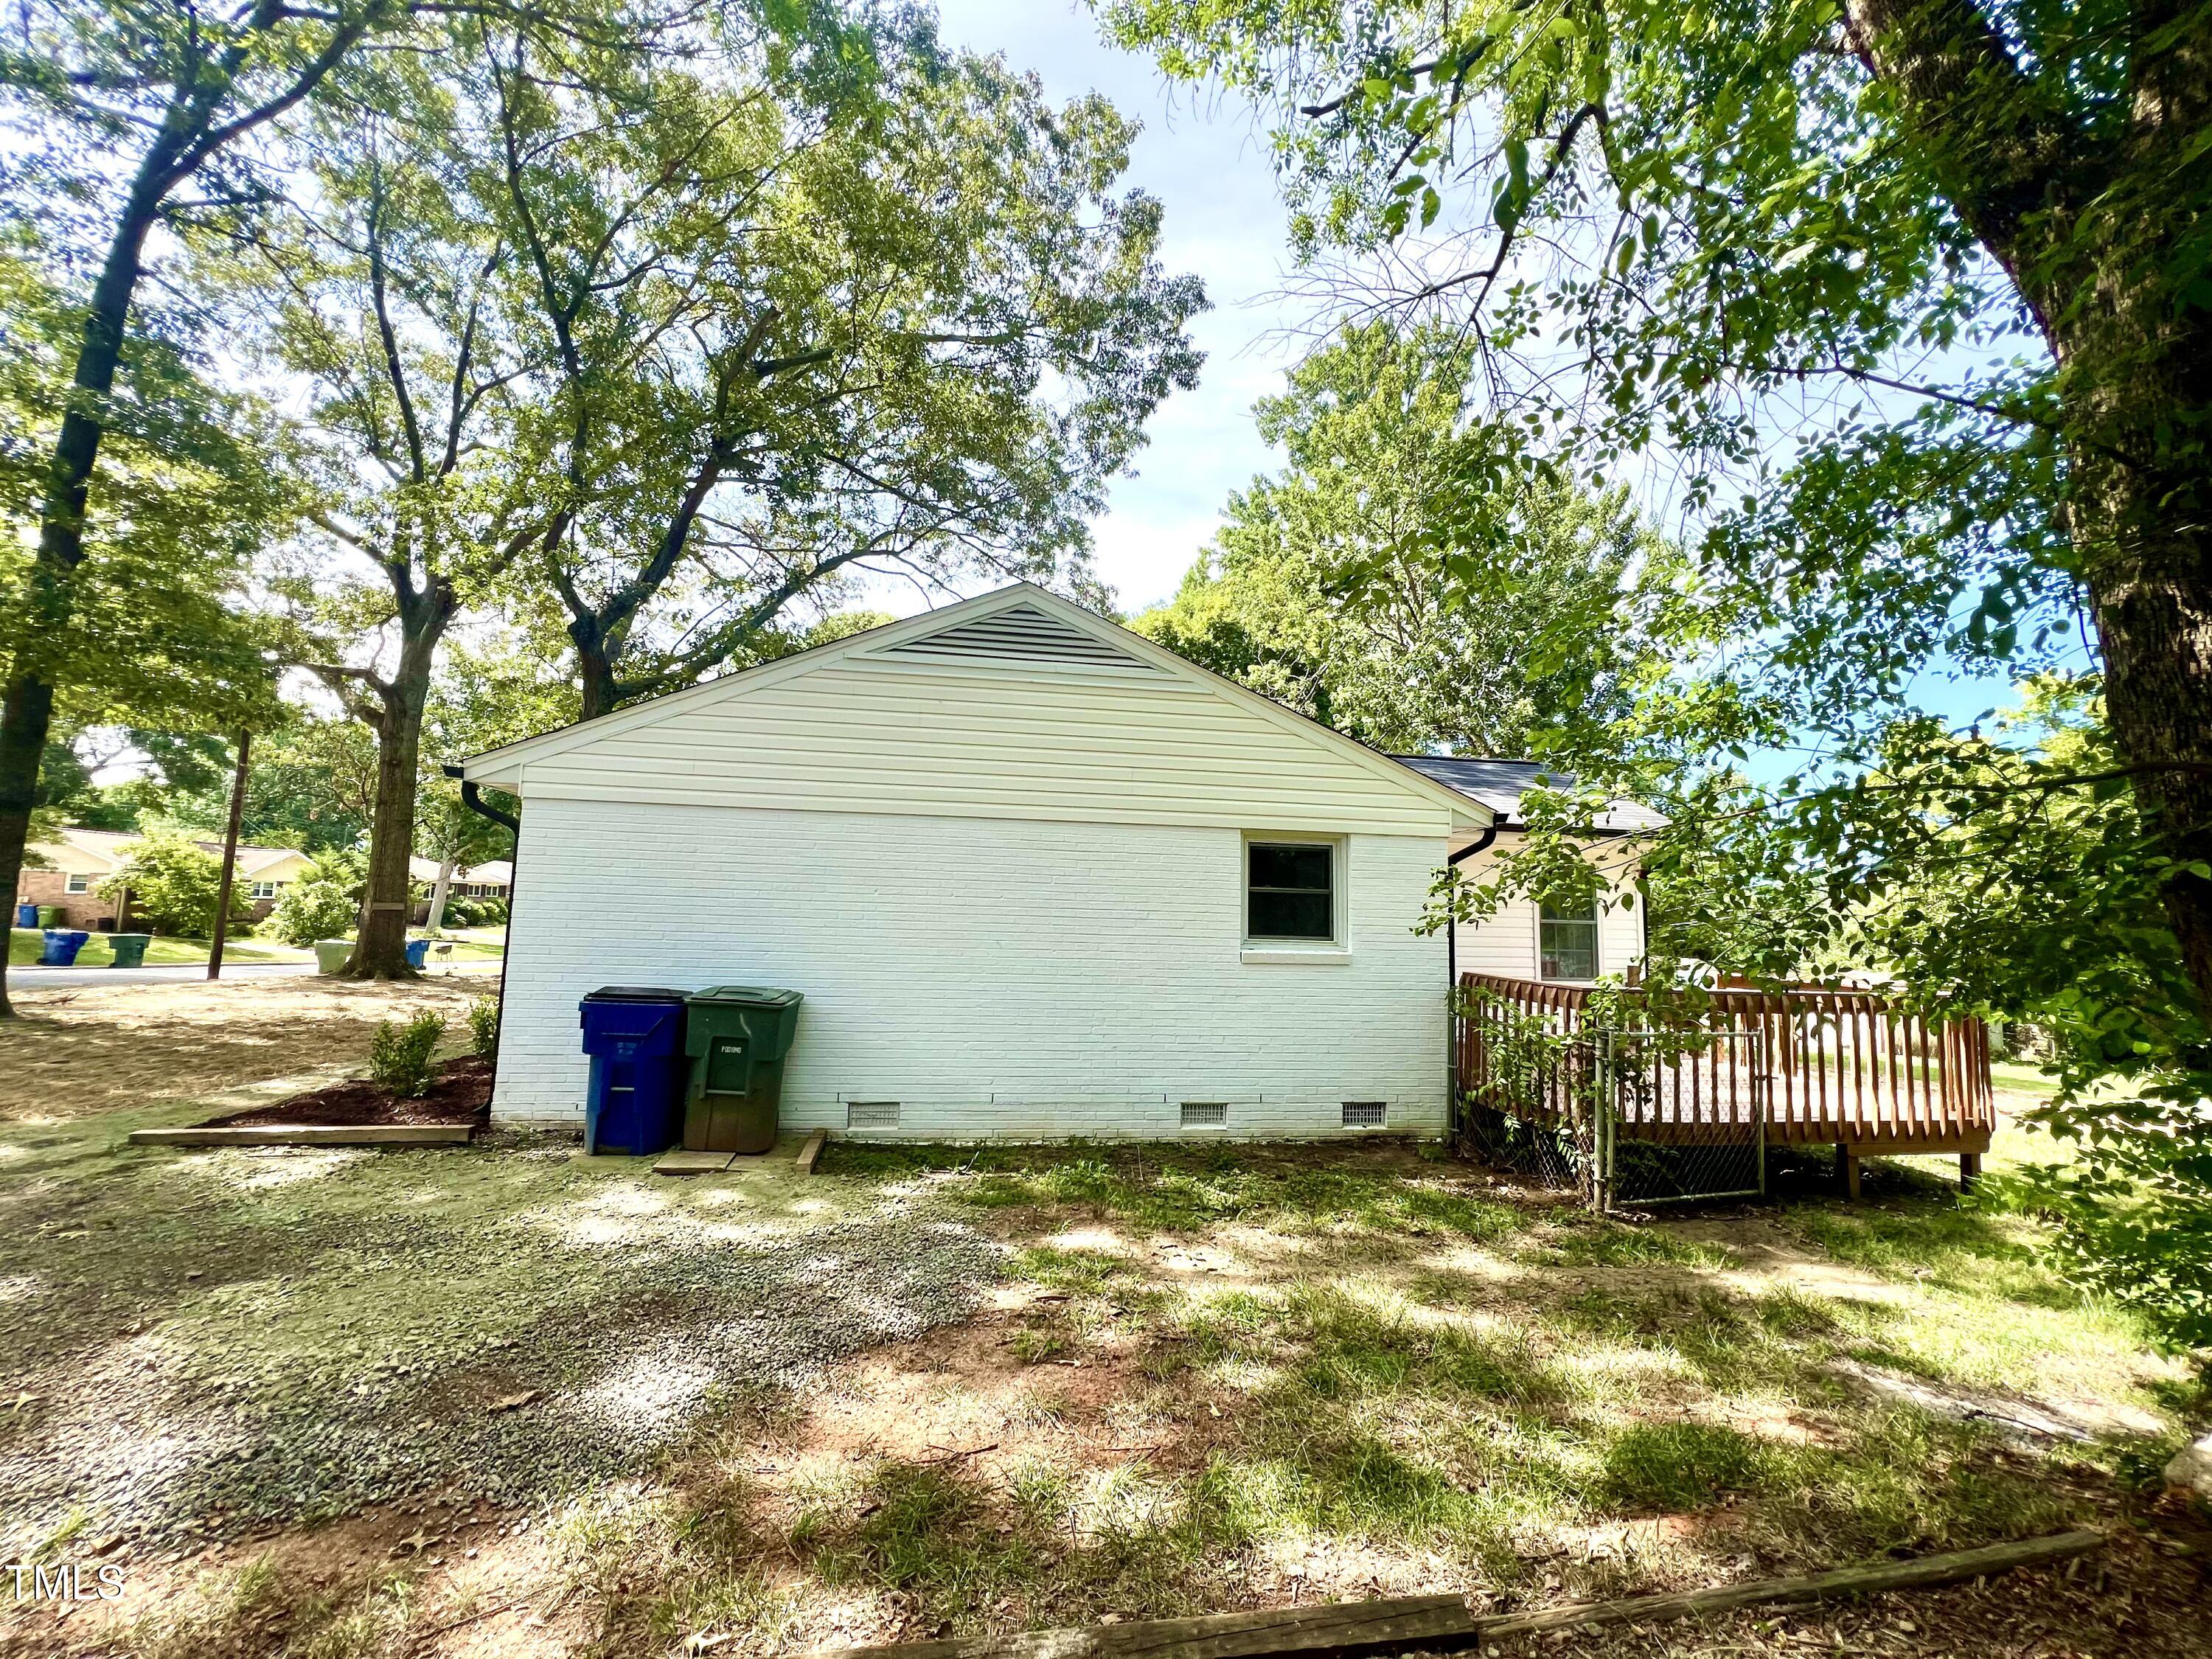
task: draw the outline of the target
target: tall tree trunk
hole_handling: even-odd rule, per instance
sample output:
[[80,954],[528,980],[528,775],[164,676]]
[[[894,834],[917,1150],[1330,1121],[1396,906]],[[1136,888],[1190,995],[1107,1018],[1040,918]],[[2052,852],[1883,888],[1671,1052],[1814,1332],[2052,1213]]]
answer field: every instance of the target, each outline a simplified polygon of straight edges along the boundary
[[612,648],[605,633],[592,620],[573,618],[568,630],[575,647],[580,690],[580,720],[587,721],[613,711],[616,705],[617,688]]
[[2188,200],[2191,171],[2212,127],[2212,12],[2150,0],[2135,9],[2126,126],[2111,134],[2092,133],[2025,74],[1983,9],[1962,0],[1846,0],[1854,44],[1869,71],[1888,83],[1955,212],[2014,282],[2054,355],[2070,477],[2063,512],[2099,630],[2111,730],[2150,824],[2177,866],[2160,894],[2203,1018],[2212,1025],[2212,883],[2186,867],[2212,862],[2212,318],[2193,291],[2203,277],[2200,208]]
[[[118,220],[86,315],[73,381],[79,396],[64,414],[48,466],[39,544],[25,586],[21,636],[31,649],[40,641],[56,644],[67,634],[74,610],[73,578],[84,556],[83,523],[89,487],[105,429],[98,408],[113,388],[144,244],[158,213],[162,179],[173,163],[178,147],[166,132],[144,159]],[[41,762],[51,728],[56,688],[36,663],[13,663],[0,704],[0,891],[12,896],[19,884]],[[0,1018],[14,1013],[6,994],[4,962],[0,962]]]
[[368,875],[355,950],[342,972],[347,977],[380,979],[413,977],[404,957],[408,921],[411,909],[411,869],[421,741],[434,658],[454,611],[451,594],[434,587],[416,602],[402,606],[403,641],[399,665],[391,680],[377,685],[382,711],[374,726],[379,744]]
[[2063,376],[2075,386],[2080,430],[2071,451],[2070,532],[2092,601],[2105,667],[2107,714],[2118,753],[2140,771],[2132,782],[2136,797],[2175,866],[2161,896],[2206,1024],[2212,1026],[2212,883],[2188,866],[2212,865],[2212,314],[2174,303],[2166,284],[2147,279],[2166,251],[2128,227],[2102,262],[2107,273],[2085,302],[2065,308],[2057,332]]
[[2103,513],[2080,513],[2087,522],[2077,534],[2099,544],[2085,550],[2106,676],[2106,710],[2117,747],[2129,764],[2144,769],[2134,781],[2136,794],[2166,855],[2180,867],[2166,879],[2162,897],[2202,1013],[2212,1025],[2212,883],[2187,866],[2212,865],[2212,529],[2201,516],[2181,523],[2162,522],[2155,491],[2116,479],[2117,489],[2103,493]]
[[434,934],[441,931],[450,896],[453,878],[457,862],[450,854],[441,859],[440,869],[430,896],[425,932]]

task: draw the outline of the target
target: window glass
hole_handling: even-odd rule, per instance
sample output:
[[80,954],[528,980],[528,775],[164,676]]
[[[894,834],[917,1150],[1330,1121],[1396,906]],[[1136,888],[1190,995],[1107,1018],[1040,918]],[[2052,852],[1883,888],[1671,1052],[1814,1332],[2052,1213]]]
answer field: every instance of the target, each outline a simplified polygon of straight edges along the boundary
[[1541,908],[1540,927],[1540,976],[1546,980],[1594,980],[1597,975],[1598,923],[1594,903],[1577,908],[1561,908],[1547,904]]
[[1248,936],[1256,939],[1330,939],[1334,937],[1334,909],[1333,889],[1334,847],[1327,845],[1255,842],[1248,847]]
[[71,872],[65,877],[64,889],[67,893],[78,895],[88,893],[90,886],[89,877],[84,873]]

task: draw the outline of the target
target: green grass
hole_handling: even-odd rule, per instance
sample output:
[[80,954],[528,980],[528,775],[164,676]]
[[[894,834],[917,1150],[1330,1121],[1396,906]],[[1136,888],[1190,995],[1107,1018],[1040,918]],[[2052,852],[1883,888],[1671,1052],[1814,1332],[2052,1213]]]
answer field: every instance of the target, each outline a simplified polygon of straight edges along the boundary
[[[504,930],[453,930],[434,939],[430,961],[496,960],[504,954]],[[453,947],[449,957],[440,957],[435,951],[436,943],[451,943]],[[420,930],[410,931],[410,939],[426,937]]]
[[1072,1144],[1046,1155],[1027,1148],[873,1147],[840,1142],[830,1149],[831,1166],[844,1173],[881,1179],[956,1176],[945,1188],[951,1200],[979,1209],[1054,1208],[1109,1217],[1147,1228],[1194,1231],[1226,1222],[1265,1226],[1299,1234],[1354,1232],[1393,1237],[1444,1232],[1479,1241],[1516,1229],[1517,1212],[1442,1179],[1453,1167],[1438,1163],[1436,1180],[1405,1179],[1384,1183],[1296,1149],[1224,1146],[1194,1151]]
[[[432,963],[498,960],[503,952],[503,930],[473,930],[446,936],[453,947],[449,957],[431,955]],[[148,944],[144,965],[155,966],[205,963],[210,949],[206,940],[156,936]],[[227,940],[224,955],[227,963],[313,959],[313,951],[289,946],[273,939]],[[40,930],[11,929],[9,957],[10,966],[36,965],[43,948],[43,935]],[[75,964],[82,967],[107,967],[112,963],[112,948],[107,935],[92,931]],[[416,931],[410,937],[423,937]]]
[[1993,1082],[1997,1088],[2008,1091],[2048,1097],[2056,1093],[2056,1080],[2032,1061],[1992,1061],[1990,1070]]
[[[1631,1226],[1495,1185],[1484,1171],[1401,1148],[834,1148],[813,1182],[671,1183],[528,1145],[286,1161],[117,1151],[130,1115],[0,1134],[0,1182],[15,1200],[0,1271],[81,1287],[12,1331],[25,1366],[58,1367],[142,1328],[160,1340],[171,1378],[222,1381],[253,1410],[342,1412],[368,1357],[421,1380],[400,1400],[409,1425],[479,1422],[524,1344],[531,1383],[568,1405],[561,1342],[579,1331],[659,1362],[672,1324],[653,1269],[669,1251],[906,1213],[930,1230],[988,1229],[1006,1244],[1006,1310],[951,1347],[936,1338],[883,1364],[700,1400],[683,1442],[650,1479],[592,1480],[550,1505],[556,1564],[601,1652],[659,1652],[711,1637],[746,1652],[994,1631],[1436,1589],[1552,1601],[1743,1575],[1744,1556],[1778,1573],[2104,1522],[2211,1401],[2121,1313],[2073,1291],[2048,1268],[2033,1219],[1960,1201],[1936,1182],[1888,1172],[1862,1206],[1822,1197]],[[397,1651],[447,1616],[366,1571],[313,1590],[256,1581],[185,1630],[216,1653],[242,1620],[295,1638],[371,1632]],[[1930,1396],[1998,1409],[2020,1398],[2097,1404],[2088,1440],[2007,1444],[1996,1419],[1928,1405]],[[1660,1515],[1686,1518],[1678,1555],[1592,1550],[1589,1540]],[[838,1273],[836,1233],[823,1234],[821,1272]]]
[[[867,1480],[817,1493],[786,1547],[823,1584],[912,1598],[959,1633],[1125,1611],[1194,1612],[1254,1594],[1250,1574],[1290,1552],[1340,1553],[1384,1564],[1384,1593],[1463,1584],[1524,1590],[1542,1540],[1668,1513],[1713,1526],[1712,1551],[1808,1566],[2027,1534],[2094,1517],[2096,1482],[2117,1496],[2179,1442],[2179,1401],[2203,1399],[2129,1316],[2072,1290],[2048,1268],[2033,1220],[1960,1202],[1938,1182],[1896,1170],[1863,1206],[1832,1200],[1717,1208],[1690,1222],[1627,1227],[1556,1205],[1505,1200],[1465,1167],[1426,1158],[1247,1147],[936,1150],[836,1146],[832,1166],[971,1207],[1023,1241],[1022,1274],[1065,1300],[1018,1315],[1001,1346],[1022,1365],[1138,1352],[1139,1382],[1117,1407],[1176,1449],[1119,1467],[1111,1488],[1081,1455],[1031,1459],[994,1486],[965,1468],[882,1462]],[[2101,1401],[2087,1443],[2005,1444],[1993,1419],[2016,1398]],[[1620,1569],[1595,1562],[1559,1593],[1613,1594]],[[1177,1267],[1187,1247],[1228,1260],[1218,1279]],[[892,1495],[911,1480],[930,1501],[910,1513]],[[1728,1240],[1733,1226],[1762,1244],[1758,1255]]]
[[[210,946],[205,940],[157,936],[149,942],[143,962],[149,966],[205,963]],[[232,939],[226,942],[225,960],[240,962],[297,959],[302,953],[270,942]],[[10,929],[9,961],[10,966],[36,965],[44,947],[41,930]],[[112,963],[112,948],[108,934],[92,931],[76,958],[77,967],[106,967]]]

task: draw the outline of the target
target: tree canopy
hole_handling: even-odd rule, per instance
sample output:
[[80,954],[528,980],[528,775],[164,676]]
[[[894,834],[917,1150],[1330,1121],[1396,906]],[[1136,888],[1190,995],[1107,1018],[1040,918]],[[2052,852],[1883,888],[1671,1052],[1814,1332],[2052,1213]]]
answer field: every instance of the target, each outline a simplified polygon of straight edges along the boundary
[[513,573],[525,600],[545,605],[575,652],[585,718],[723,669],[794,608],[804,622],[836,607],[854,574],[900,573],[937,592],[977,573],[1082,585],[1091,513],[1162,398],[1194,382],[1199,360],[1183,330],[1205,301],[1197,282],[1158,268],[1158,204],[1115,187],[1134,128],[1101,97],[1056,107],[1000,62],[947,52],[918,21],[857,37],[868,73],[827,76],[775,51],[735,54],[712,77],[667,69],[555,99],[520,55],[488,61],[474,97],[495,115],[497,167],[477,209],[505,248],[501,289],[526,368],[508,391],[532,410],[531,484],[545,510],[532,556]]
[[[1260,434],[1287,452],[1287,468],[1231,496],[1224,527],[1170,604],[1139,616],[1133,626],[1188,657],[1378,748],[1514,757],[1566,718],[1596,720],[1625,713],[1635,688],[1656,671],[1649,603],[1666,592],[1679,556],[1639,523],[1619,489],[1596,496],[1561,478],[1516,479],[1492,489],[1485,473],[1491,437],[1472,416],[1478,354],[1472,343],[1441,328],[1401,331],[1377,322],[1353,328],[1292,369],[1285,391],[1258,404]],[[1489,604],[1463,606],[1454,568],[1472,560],[1490,568]]]

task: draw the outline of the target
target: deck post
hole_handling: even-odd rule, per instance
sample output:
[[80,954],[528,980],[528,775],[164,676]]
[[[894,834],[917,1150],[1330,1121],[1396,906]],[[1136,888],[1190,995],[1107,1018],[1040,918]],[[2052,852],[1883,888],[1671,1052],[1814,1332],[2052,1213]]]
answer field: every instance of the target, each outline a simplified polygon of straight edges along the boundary
[[1858,1155],[1851,1146],[1839,1143],[1837,1149],[1845,1194],[1850,1200],[1856,1200],[1861,1198],[1861,1173]]
[[1972,1191],[1981,1174],[1982,1154],[1962,1152],[1959,1158],[1960,1172],[1959,1183],[1961,1192]]

